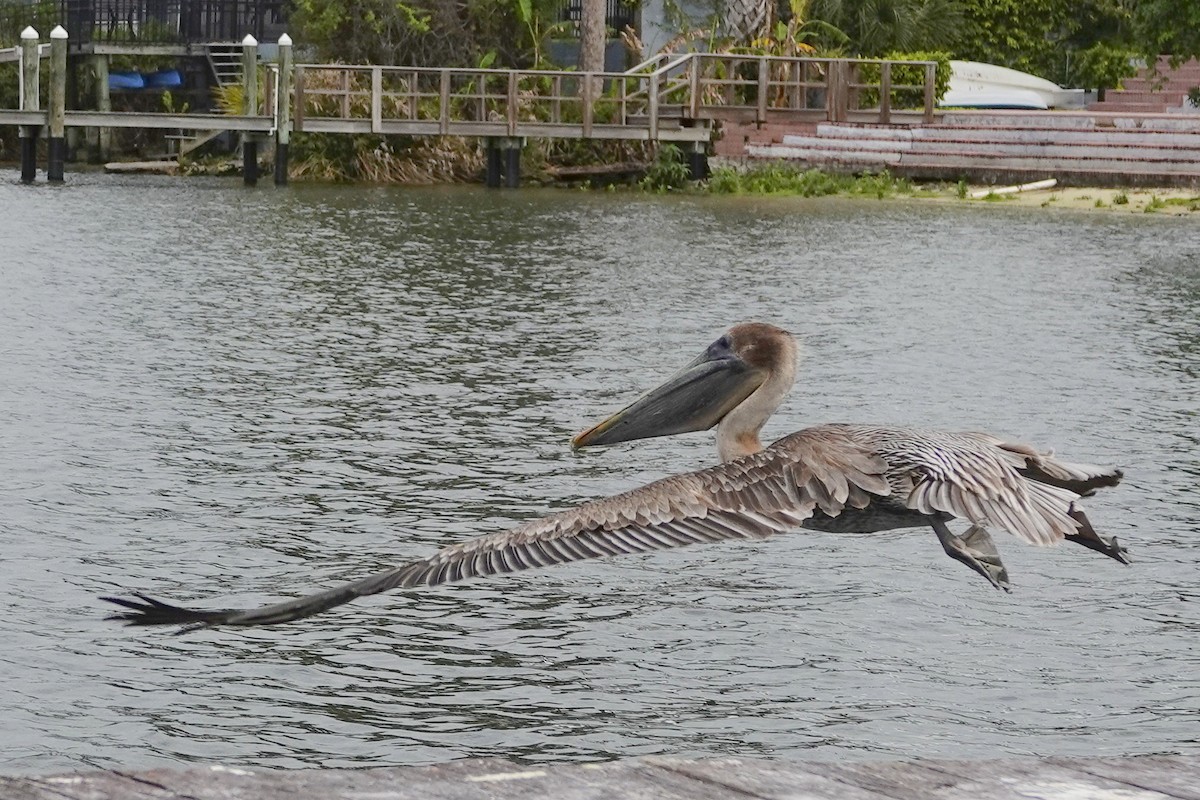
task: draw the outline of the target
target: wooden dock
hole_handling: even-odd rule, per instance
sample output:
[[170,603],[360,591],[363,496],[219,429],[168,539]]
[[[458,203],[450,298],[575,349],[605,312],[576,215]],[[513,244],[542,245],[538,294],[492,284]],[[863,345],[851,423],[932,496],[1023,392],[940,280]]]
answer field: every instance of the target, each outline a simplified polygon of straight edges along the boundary
[[[259,81],[258,43],[250,36],[243,43],[243,106],[240,114],[193,114],[78,110],[65,107],[68,32],[57,26],[47,47],[31,27],[22,33],[22,47],[0,50],[0,61],[19,61],[23,88],[19,108],[0,109],[0,125],[21,126],[23,181],[33,181],[35,141],[47,129],[50,147],[60,159],[47,173],[51,181],[62,181],[61,159],[67,128],[133,128],[179,131],[238,131],[242,137],[247,183],[256,181],[256,149],[261,140],[275,139],[277,164],[286,162],[290,133],[477,137],[487,139],[489,150],[506,151],[510,184],[519,163],[519,151],[526,138],[608,139],[676,143],[702,161],[718,121],[735,120],[759,125],[769,120],[871,121],[895,124],[935,120],[935,62],[696,53],[656,57],[625,72],[593,72],[327,64],[294,64],[292,40],[280,36],[277,63],[261,65],[265,80]],[[49,108],[40,107],[41,84],[49,84]],[[500,175],[489,152],[489,183]],[[41,62],[49,57],[49,78],[42,76]],[[286,182],[286,169],[276,169],[276,182]]]
[[138,772],[108,771],[33,778],[0,777],[0,797],[4,800],[203,800],[335,800],[339,798],[386,800],[587,800],[631,798],[650,800],[1119,800],[1200,800],[1200,755],[1109,758],[1061,758],[966,761],[924,760],[905,762],[793,762],[732,758],[696,760],[656,757],[605,763],[530,765],[495,759],[462,760],[439,766],[319,770],[263,770],[218,766]]

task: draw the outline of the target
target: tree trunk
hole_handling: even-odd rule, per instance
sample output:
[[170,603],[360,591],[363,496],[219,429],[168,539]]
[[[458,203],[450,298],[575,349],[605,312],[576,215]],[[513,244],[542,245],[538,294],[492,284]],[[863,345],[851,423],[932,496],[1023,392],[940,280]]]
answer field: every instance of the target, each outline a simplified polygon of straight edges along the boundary
[[604,72],[604,55],[606,40],[606,0],[581,0],[579,70],[585,72]]

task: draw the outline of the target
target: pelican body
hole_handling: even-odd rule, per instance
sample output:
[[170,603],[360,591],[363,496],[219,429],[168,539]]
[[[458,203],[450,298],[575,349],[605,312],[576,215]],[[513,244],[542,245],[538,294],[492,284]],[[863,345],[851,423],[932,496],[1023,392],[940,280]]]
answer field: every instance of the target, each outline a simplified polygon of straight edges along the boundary
[[[1119,469],[1068,463],[1036,449],[987,434],[851,424],[829,424],[806,428],[763,447],[759,433],[795,383],[799,348],[791,334],[773,325],[752,322],[734,326],[666,382],[572,440],[576,449],[716,428],[719,465],[678,475],[442,549],[431,556],[317,593],[254,609],[201,610],[174,606],[137,593],[135,599],[103,598],[126,609],[112,617],[137,625],[180,624],[190,627],[273,624],[304,618],[362,596],[399,588],[415,588],[567,562],[722,540],[752,539],[803,528],[835,533],[863,533],[904,528],[931,528],[947,554],[984,576],[992,585],[1009,591],[1008,575],[987,528],[1000,528],[1033,545],[1053,545],[1067,539],[1128,564],[1127,551],[1114,539],[1097,535],[1078,501],[1099,488],[1116,485],[1123,476]],[[969,523],[961,536],[949,530],[953,519]]]

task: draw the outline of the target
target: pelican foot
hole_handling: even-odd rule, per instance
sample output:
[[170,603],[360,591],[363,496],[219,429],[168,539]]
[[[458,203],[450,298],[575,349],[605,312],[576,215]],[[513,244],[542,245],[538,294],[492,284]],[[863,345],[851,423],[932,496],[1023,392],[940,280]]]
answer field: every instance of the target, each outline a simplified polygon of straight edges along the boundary
[[1131,560],[1128,554],[1128,550],[1119,544],[1116,537],[1105,538],[1093,532],[1093,536],[1075,534],[1065,536],[1067,540],[1078,544],[1108,556],[1124,564],[1130,564]]
[[1124,564],[1130,564],[1129,552],[1119,544],[1116,537],[1106,538],[1098,534],[1081,508],[1073,505],[1068,513],[1075,521],[1078,527],[1077,533],[1065,536],[1066,540],[1071,541],[1108,556]]
[[973,525],[960,537],[953,534],[941,520],[931,523],[946,553],[985,577],[996,588],[1011,592],[1007,570],[1000,558],[997,548],[987,531],[981,527]]

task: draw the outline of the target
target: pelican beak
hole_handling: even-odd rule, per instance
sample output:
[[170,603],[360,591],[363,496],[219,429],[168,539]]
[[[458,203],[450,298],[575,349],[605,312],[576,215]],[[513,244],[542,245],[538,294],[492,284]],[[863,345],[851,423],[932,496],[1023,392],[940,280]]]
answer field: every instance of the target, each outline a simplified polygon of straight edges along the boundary
[[750,365],[731,349],[729,337],[725,336],[715,342],[700,356],[661,385],[598,424],[576,435],[572,441],[573,448],[614,444],[627,441],[710,429],[759,387],[767,377],[767,371]]

